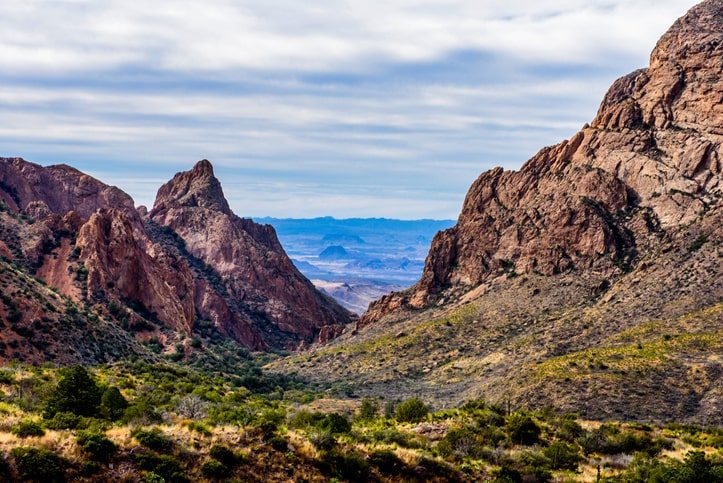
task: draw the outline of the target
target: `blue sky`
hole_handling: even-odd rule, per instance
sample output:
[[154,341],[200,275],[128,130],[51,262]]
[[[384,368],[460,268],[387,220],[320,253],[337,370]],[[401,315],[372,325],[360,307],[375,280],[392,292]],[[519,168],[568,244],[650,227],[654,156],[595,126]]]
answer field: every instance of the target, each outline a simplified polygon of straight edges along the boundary
[[614,79],[646,64],[657,39],[696,2],[676,0],[510,0],[503,2],[480,0],[323,0],[303,2],[286,0],[184,0],[145,2],[122,0],[27,0],[0,3],[0,156],[17,156],[45,165],[67,163],[129,192],[139,204],[151,205],[159,185],[204,157],[212,162],[233,210],[241,216],[310,217],[330,215],[335,217],[456,218],[468,188],[480,173],[497,165],[514,170],[541,148],[568,138],[594,117],[598,104]]

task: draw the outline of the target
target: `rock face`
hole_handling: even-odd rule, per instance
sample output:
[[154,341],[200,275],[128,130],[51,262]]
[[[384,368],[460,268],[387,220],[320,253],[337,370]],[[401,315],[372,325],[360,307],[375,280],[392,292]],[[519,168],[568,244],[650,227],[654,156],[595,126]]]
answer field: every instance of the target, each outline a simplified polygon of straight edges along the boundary
[[575,270],[590,273],[603,279],[614,278],[635,264],[639,253],[653,250],[664,233],[672,233],[695,221],[702,213],[721,209],[722,181],[723,93],[723,0],[702,2],[677,21],[660,40],[651,56],[650,66],[617,80],[608,91],[591,126],[586,126],[569,140],[541,150],[517,172],[497,168],[482,174],[470,188],[456,226],[435,236],[420,282],[405,292],[393,293],[372,304],[360,323],[363,327],[402,307],[424,307],[444,298],[440,294],[466,290],[497,277],[534,272],[549,275]]
[[211,278],[210,283],[197,284],[196,305],[202,317],[212,320],[222,332],[240,337],[244,334],[256,333],[262,338],[253,340],[255,344],[282,347],[315,342],[320,336],[326,339],[332,334],[338,334],[353,316],[331,299],[317,291],[313,286],[294,266],[279,243],[274,230],[270,225],[259,225],[250,220],[240,218],[232,213],[224,197],[219,181],[215,178],[211,164],[203,159],[190,171],[179,173],[159,190],[150,218],[159,225],[170,228],[181,238],[188,253],[205,264]]
[[353,316],[329,298],[316,291],[311,283],[298,272],[284,252],[272,228],[236,217],[231,211],[209,161],[200,161],[193,170],[178,175],[159,190],[158,199],[150,217],[146,210],[136,210],[132,199],[125,193],[65,165],[45,167],[16,158],[0,158],[0,213],[4,217],[0,232],[0,255],[25,266],[37,276],[72,300],[97,305],[102,311],[109,305],[128,323],[124,311],[130,308],[130,321],[146,318],[180,334],[193,334],[197,317],[211,322],[219,332],[253,349],[296,347],[340,334]]

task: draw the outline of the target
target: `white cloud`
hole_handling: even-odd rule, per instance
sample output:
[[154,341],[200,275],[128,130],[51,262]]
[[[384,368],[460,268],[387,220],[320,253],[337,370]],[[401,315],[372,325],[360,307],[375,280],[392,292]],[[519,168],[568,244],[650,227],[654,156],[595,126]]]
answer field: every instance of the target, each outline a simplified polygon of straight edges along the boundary
[[[286,216],[346,216],[455,217],[469,184],[484,170],[497,165],[516,168],[540,148],[570,136],[595,114],[598,102],[613,79],[645,64],[656,39],[694,2],[677,0],[493,1],[432,0],[262,1],[186,0],[147,2],[108,0],[27,0],[23,2],[0,2],[4,28],[0,30],[0,155],[18,155],[41,163],[67,162],[98,174],[103,180],[129,190],[141,203],[150,204],[160,181],[204,157],[213,161],[234,207],[240,214]],[[143,168],[145,180],[129,181]]]

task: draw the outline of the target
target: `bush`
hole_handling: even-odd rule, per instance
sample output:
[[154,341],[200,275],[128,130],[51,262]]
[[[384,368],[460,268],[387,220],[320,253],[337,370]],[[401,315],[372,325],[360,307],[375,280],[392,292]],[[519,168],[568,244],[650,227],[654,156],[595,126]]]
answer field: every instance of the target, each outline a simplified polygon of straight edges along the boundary
[[404,468],[404,463],[396,455],[393,451],[386,449],[378,450],[370,454],[369,461],[371,465],[377,467],[382,474],[393,475],[401,473]]
[[40,423],[30,420],[22,420],[16,425],[12,427],[11,432],[14,435],[21,438],[32,437],[40,437],[45,435],[45,432]]
[[214,459],[210,459],[203,464],[201,468],[202,473],[206,478],[213,479],[218,479],[225,478],[229,476],[231,472],[229,468],[224,464],[219,461]]
[[44,424],[46,428],[54,430],[71,429],[76,429],[80,423],[81,417],[75,414],[68,412],[57,412],[52,419],[47,420]]
[[219,444],[215,444],[210,447],[209,455],[214,459],[218,461],[231,468],[239,464],[242,458],[236,455],[232,450],[227,447]]
[[449,430],[443,439],[437,444],[437,450],[441,456],[445,458],[454,457],[462,459],[468,457],[475,457],[481,453],[482,447],[475,434],[468,429],[462,429],[454,428]]
[[342,415],[338,413],[329,413],[320,424],[320,427],[334,435],[339,434],[345,434],[351,432],[351,424],[347,418]]
[[19,475],[22,481],[30,481],[40,483],[62,483],[66,481],[65,474],[65,468],[69,463],[63,458],[44,448],[22,447],[15,447],[11,451]]
[[153,428],[149,430],[138,429],[131,432],[131,434],[139,443],[148,448],[160,452],[167,452],[171,450],[174,444],[172,439],[171,439],[160,430],[157,428]]
[[322,412],[312,412],[305,410],[299,410],[289,421],[289,427],[296,429],[308,429],[319,426],[326,417]]
[[499,468],[492,470],[491,474],[494,478],[493,483],[522,483],[523,479],[521,473],[515,468],[508,465],[504,465]]
[[513,443],[530,446],[538,442],[541,431],[540,427],[534,422],[530,416],[522,413],[516,413],[509,417],[507,424],[507,432],[510,439]]
[[167,455],[142,454],[135,457],[140,469],[152,472],[164,479],[166,483],[186,483],[190,481],[185,475],[184,470],[180,463],[172,457]]
[[153,424],[162,422],[162,417],[156,410],[154,405],[146,396],[137,400],[125,410],[121,421],[125,424],[129,424],[133,423],[142,425]]
[[360,421],[370,421],[376,418],[378,415],[380,407],[377,402],[370,398],[363,398],[361,406],[357,418]]
[[277,451],[284,452],[288,450],[288,444],[286,440],[282,437],[277,435],[274,435],[267,440],[267,444]]
[[15,373],[7,370],[0,370],[0,384],[11,384],[15,382],[16,381],[16,377]]
[[76,439],[77,443],[96,461],[107,461],[110,457],[117,449],[117,445],[104,434],[96,433],[85,431],[79,431]]
[[330,451],[336,446],[337,442],[333,435],[329,431],[320,430],[309,435],[309,439],[313,446],[319,450],[324,451]]
[[550,459],[550,467],[554,470],[563,470],[576,471],[579,463],[583,458],[576,447],[563,441],[557,441],[548,446],[543,452],[546,457]]
[[429,412],[429,407],[417,398],[411,398],[401,403],[396,407],[395,414],[396,419],[400,422],[417,423],[425,419]]
[[321,470],[326,473],[340,477],[345,480],[353,482],[368,482],[370,471],[369,463],[361,456],[353,453],[348,455],[332,452],[325,454],[320,463]]

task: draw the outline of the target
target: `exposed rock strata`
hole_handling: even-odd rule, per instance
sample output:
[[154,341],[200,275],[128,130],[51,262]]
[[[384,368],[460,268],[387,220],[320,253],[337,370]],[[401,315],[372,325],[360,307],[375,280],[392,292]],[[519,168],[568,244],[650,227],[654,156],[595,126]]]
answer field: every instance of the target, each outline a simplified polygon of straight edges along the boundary
[[435,236],[421,280],[408,291],[391,294],[372,304],[360,323],[362,327],[401,307],[428,307],[443,291],[466,290],[503,273],[523,273],[536,272],[549,275],[572,270],[582,270],[597,274],[601,279],[615,277],[635,261],[635,255],[655,244],[663,233],[679,229],[720,204],[723,126],[723,1],[717,0],[700,3],[675,23],[656,45],[648,67],[617,80],[608,91],[591,126],[586,126],[568,141],[541,150],[517,172],[498,168],[482,174],[470,188],[456,226]]
[[[193,331],[197,316],[211,322],[219,332],[253,349],[286,348],[328,339],[342,332],[352,316],[331,299],[321,294],[298,272],[284,252],[272,228],[239,218],[232,213],[209,161],[200,161],[193,170],[180,174],[161,188],[152,217],[171,231],[162,237],[151,235],[149,213],[142,207],[137,210],[127,194],[65,165],[45,167],[16,158],[0,158],[0,198],[3,210],[11,214],[1,234],[0,254],[26,266],[44,281],[75,301],[105,305],[111,302],[130,307],[166,327],[188,335]],[[175,232],[182,238],[183,250],[178,250]]]
[[[232,213],[224,197],[220,183],[215,177],[210,163],[203,159],[190,171],[179,173],[170,181],[160,188],[150,218],[157,224],[169,227],[183,239],[186,250],[213,270],[227,296],[220,297],[213,294],[207,284],[202,287],[203,294],[197,294],[197,305],[206,318],[211,318],[221,331],[231,334],[240,332],[248,333],[250,325],[262,337],[265,344],[276,347],[315,342],[320,334],[325,338],[340,332],[353,316],[330,298],[318,292],[313,286],[294,266],[282,248],[272,227],[241,218]],[[228,310],[235,315],[230,318],[224,315]]]

